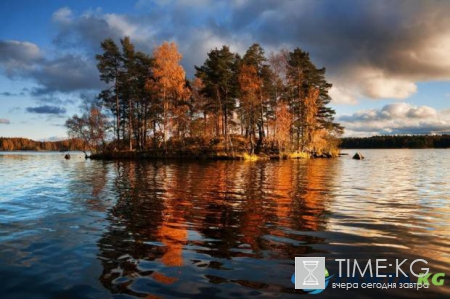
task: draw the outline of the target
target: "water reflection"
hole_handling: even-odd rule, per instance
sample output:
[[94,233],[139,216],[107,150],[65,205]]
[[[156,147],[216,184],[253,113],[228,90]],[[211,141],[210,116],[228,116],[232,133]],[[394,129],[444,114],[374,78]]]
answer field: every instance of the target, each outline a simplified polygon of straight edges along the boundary
[[[184,285],[192,284],[186,294],[224,295],[236,292],[245,297],[256,290],[261,294],[270,294],[276,291],[295,292],[286,277],[290,277],[295,256],[323,252],[314,245],[324,243],[324,238],[311,235],[299,234],[298,231],[320,231],[326,229],[330,203],[332,199],[330,174],[337,164],[327,160],[259,163],[225,162],[192,163],[156,162],[147,163],[116,162],[114,188],[118,200],[108,214],[110,226],[99,241],[100,255],[104,270],[100,280],[112,293],[125,293],[137,296],[153,294],[178,296],[183,293]],[[229,284],[247,287],[233,289]],[[271,271],[275,266],[278,273],[275,277]],[[172,288],[164,287],[168,285],[177,285]]]
[[[46,298],[50,297],[101,298],[125,298],[130,296],[152,298],[202,298],[297,297],[304,291],[294,289],[290,279],[294,269],[294,256],[325,256],[328,261],[338,258],[358,259],[364,261],[377,258],[408,259],[405,269],[413,259],[425,258],[433,272],[446,272],[450,265],[450,222],[449,216],[450,169],[441,167],[450,157],[450,152],[445,150],[413,151],[405,150],[373,151],[365,150],[366,160],[356,161],[347,156],[336,160],[287,161],[254,163],[238,162],[204,162],[120,161],[116,162],[86,161],[82,158],[68,160],[55,158],[58,154],[28,154],[0,155],[0,281],[0,292],[7,298]],[[438,298],[450,294],[449,284],[422,291],[402,290],[326,290],[321,297],[433,297]],[[338,272],[336,263],[328,263],[327,267],[331,274]]]

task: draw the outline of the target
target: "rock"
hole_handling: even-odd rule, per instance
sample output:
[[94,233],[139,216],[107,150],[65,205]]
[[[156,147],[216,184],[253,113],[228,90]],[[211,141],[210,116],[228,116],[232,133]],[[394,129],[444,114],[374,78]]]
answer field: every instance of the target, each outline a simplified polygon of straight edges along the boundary
[[364,155],[363,157],[362,153],[358,152],[357,151],[353,157],[353,159],[360,160],[364,159]]

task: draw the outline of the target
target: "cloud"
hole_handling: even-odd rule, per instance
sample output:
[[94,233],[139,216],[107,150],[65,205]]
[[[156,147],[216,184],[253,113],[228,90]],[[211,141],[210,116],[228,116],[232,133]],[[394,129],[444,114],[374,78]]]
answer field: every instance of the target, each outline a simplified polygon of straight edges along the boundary
[[59,107],[55,106],[44,105],[42,106],[32,107],[28,107],[27,106],[26,111],[30,113],[43,114],[55,114],[53,115],[65,114],[67,109]]
[[53,18],[53,23],[58,31],[53,41],[57,46],[69,49],[74,47],[81,48],[90,55],[96,54],[101,51],[100,42],[107,38],[111,38],[118,43],[121,38],[128,36],[132,38],[138,49],[144,50],[149,52],[155,44],[151,42],[157,29],[151,25],[151,21],[145,16],[138,16],[118,14],[103,13],[101,9],[87,11],[80,15],[74,15],[72,11],[68,8],[62,8],[54,13]]
[[284,46],[291,48],[300,47],[310,52],[315,65],[327,67],[329,80],[335,84],[336,103],[354,104],[358,97],[405,99],[417,91],[416,82],[435,80],[450,80],[450,19],[445,15],[450,9],[450,3],[443,1],[393,1],[383,0],[371,2],[362,2],[345,0],[337,2],[332,0],[320,1],[285,1],[233,0],[159,1],[141,0],[135,4],[140,14],[108,14],[96,9],[76,16],[67,8],[60,9],[53,15],[53,21],[59,32],[54,41],[60,45],[83,45],[87,51],[98,51],[100,41],[107,37],[117,40],[126,35],[130,36],[139,49],[149,50],[166,39],[178,42],[184,55],[183,63],[189,76],[193,75],[194,65],[202,64],[208,51],[223,44],[231,45],[242,54],[253,42],[260,42],[268,53]]
[[28,69],[30,64],[36,63],[42,59],[43,55],[41,51],[37,45],[29,42],[24,41],[8,40],[0,40],[0,66],[4,66],[3,67],[7,76],[13,77],[19,74],[23,70]]
[[5,118],[0,118],[0,124],[10,124],[10,120]]
[[390,77],[382,72],[381,70],[374,71],[368,70],[359,70],[360,77],[362,80],[362,84],[361,86],[363,94],[364,94],[372,98],[386,98],[403,99],[407,98],[413,94],[417,91],[417,87],[414,82],[403,79],[392,77]]
[[105,86],[99,79],[98,71],[95,62],[78,55],[72,55],[68,54],[58,58],[44,62],[28,73],[29,77],[33,78],[39,86],[31,91],[32,95],[38,96],[58,92],[70,92],[84,90],[100,89]]
[[73,19],[73,15],[71,10],[67,7],[63,7],[54,12],[52,18],[54,22],[63,23],[67,23],[72,21]]
[[6,92],[2,92],[1,91],[0,96],[11,97],[18,96],[22,96],[26,94],[24,92],[16,93]]
[[[0,41],[0,70],[3,69],[8,77],[32,80],[38,85],[29,92],[33,96],[51,95],[56,92],[70,93],[75,91],[96,90],[103,88],[105,85],[100,81],[94,58],[87,58],[79,54],[67,54],[58,56],[50,59],[43,56],[41,50],[35,45],[27,42],[7,41]],[[18,95],[8,92],[4,92],[0,95],[7,96],[11,96]]]
[[13,40],[4,40],[0,42],[0,62],[9,62],[13,61],[22,62],[32,62],[38,60],[42,58],[42,54],[38,46],[32,43],[28,42],[24,42]]
[[194,65],[202,65],[209,50],[226,44],[242,55],[252,43],[259,42],[268,53],[286,47],[290,49],[297,47],[309,52],[314,63],[319,67],[327,67],[327,78],[334,86],[331,92],[335,104],[356,104],[359,98],[364,97],[375,99],[406,99],[417,91],[417,83],[434,80],[450,81],[450,20],[446,14],[450,9],[450,1],[422,1],[382,0],[370,2],[343,0],[338,2],[333,0],[316,1],[236,0],[179,0],[139,0],[135,6],[138,14],[105,13],[100,8],[78,13],[65,6],[53,12],[52,23],[56,32],[53,41],[60,54],[50,57],[33,43],[17,41],[0,41],[0,65],[9,76],[21,76],[35,81],[40,86],[32,92],[38,96],[59,92],[69,93],[97,90],[103,86],[98,78],[94,54],[101,53],[100,42],[106,38],[113,38],[117,43],[125,36],[129,36],[137,49],[150,53],[154,47],[166,40],[177,42],[184,58],[182,62],[189,77],[194,75]]
[[381,109],[376,109],[362,110],[350,115],[344,115],[337,118],[339,122],[346,127],[346,136],[368,136],[376,134],[421,134],[450,133],[450,109],[445,109],[439,111],[431,107],[425,106],[417,106],[402,102],[383,106]]
[[335,104],[344,104],[353,105],[357,104],[357,94],[356,94],[350,90],[352,89],[347,89],[344,87],[333,86],[330,90],[329,93],[330,97],[333,99],[332,103]]

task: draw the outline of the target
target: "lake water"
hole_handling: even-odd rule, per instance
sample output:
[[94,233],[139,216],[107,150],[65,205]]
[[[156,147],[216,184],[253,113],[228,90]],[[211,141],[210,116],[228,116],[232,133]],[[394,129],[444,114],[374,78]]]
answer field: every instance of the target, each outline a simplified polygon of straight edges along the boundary
[[[356,259],[362,264],[369,259],[408,260],[403,266],[405,273],[414,259],[425,259],[432,273],[444,272],[449,275],[450,258],[450,150],[363,150],[366,159],[362,161],[352,160],[350,155],[334,159],[253,162],[229,161],[208,162],[140,161],[85,161],[82,154],[73,154],[71,160],[64,160],[62,153],[0,153],[0,298],[248,298],[296,298],[306,291],[295,289],[291,280],[296,256],[308,257],[321,256],[326,258],[328,272],[336,277],[339,270],[336,259]],[[318,298],[448,297],[450,293],[450,277],[446,277],[445,285],[421,289],[333,289],[330,284]]]

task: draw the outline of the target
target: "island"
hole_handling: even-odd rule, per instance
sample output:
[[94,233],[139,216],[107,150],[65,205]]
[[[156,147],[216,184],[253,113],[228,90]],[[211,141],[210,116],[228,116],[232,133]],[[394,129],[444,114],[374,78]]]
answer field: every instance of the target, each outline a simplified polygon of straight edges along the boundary
[[175,43],[164,42],[150,54],[137,51],[129,37],[124,37],[119,47],[112,39],[105,39],[100,45],[104,52],[96,56],[100,79],[108,85],[97,97],[86,102],[80,115],[71,116],[65,123],[71,139],[83,140],[84,148],[92,153],[91,158],[98,159],[142,158],[179,158],[244,159],[251,160],[277,158],[336,157],[339,153],[339,138],[343,132],[343,127],[334,121],[335,111],[328,106],[331,100],[328,92],[332,85],[325,78],[325,68],[317,68],[312,62],[308,53],[298,48],[291,51],[285,49],[267,56],[260,44],[253,44],[242,57],[225,46],[210,50],[202,66],[196,66],[195,78],[188,80],[180,62],[182,58]]

